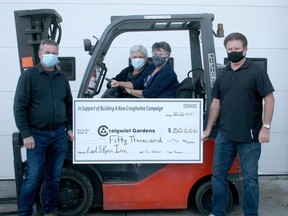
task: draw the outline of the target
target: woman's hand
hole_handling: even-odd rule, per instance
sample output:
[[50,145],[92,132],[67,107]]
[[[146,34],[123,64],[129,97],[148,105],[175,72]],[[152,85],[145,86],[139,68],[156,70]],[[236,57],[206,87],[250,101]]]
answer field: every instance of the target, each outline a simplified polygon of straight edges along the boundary
[[112,80],[110,84],[111,87],[118,87],[119,86],[119,82],[116,80]]

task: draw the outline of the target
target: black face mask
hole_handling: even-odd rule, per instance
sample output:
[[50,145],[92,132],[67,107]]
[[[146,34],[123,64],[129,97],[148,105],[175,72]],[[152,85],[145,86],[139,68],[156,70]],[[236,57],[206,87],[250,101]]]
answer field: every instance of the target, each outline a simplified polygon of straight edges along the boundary
[[236,63],[242,60],[245,56],[243,55],[243,51],[239,51],[241,52],[234,52],[228,53],[228,60],[234,63]]

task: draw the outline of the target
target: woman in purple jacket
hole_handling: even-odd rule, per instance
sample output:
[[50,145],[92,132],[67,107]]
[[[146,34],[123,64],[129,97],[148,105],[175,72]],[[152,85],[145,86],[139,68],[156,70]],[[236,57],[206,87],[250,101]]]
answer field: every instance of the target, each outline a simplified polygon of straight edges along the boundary
[[125,88],[126,92],[134,96],[141,98],[176,98],[176,92],[179,86],[177,76],[168,60],[170,56],[171,50],[170,45],[166,42],[163,41],[154,43],[152,47],[152,60],[154,64],[147,66],[141,75],[136,80],[131,82],[127,82],[112,80],[111,85],[112,87],[120,86]]

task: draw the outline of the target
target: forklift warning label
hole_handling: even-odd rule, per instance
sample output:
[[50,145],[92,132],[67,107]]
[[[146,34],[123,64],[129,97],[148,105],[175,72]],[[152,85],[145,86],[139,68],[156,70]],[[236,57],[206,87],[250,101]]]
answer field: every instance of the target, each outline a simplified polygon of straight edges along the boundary
[[133,163],[203,163],[203,144],[201,139],[203,128],[203,104],[202,99],[74,99],[73,104],[73,128],[75,139],[73,146],[73,163]]

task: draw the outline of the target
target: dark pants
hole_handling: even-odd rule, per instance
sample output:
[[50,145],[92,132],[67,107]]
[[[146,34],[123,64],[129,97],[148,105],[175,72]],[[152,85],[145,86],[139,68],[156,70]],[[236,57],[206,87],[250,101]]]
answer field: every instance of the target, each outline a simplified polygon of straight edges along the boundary
[[19,216],[31,216],[33,212],[33,206],[35,199],[38,194],[41,181],[42,173],[43,175],[43,168],[45,172],[45,187],[43,193],[44,201],[43,205],[43,209],[45,213],[51,212],[56,210],[59,197],[60,184],[61,172],[63,164],[66,154],[67,138],[67,134],[66,129],[64,123],[63,125],[54,130],[44,130],[32,129],[32,135],[35,140],[35,148],[32,150],[26,150],[27,154],[27,168],[24,181],[22,187],[19,202],[19,211],[18,209]]
[[258,216],[259,195],[258,172],[258,162],[260,157],[261,149],[261,143],[242,143],[230,141],[225,138],[219,130],[216,140],[214,153],[213,168],[212,186],[213,190],[212,209],[212,215],[219,216],[225,216],[228,205],[229,194],[228,187],[228,182],[227,173],[232,165],[236,155],[238,153],[242,170],[243,180],[243,193],[242,208],[245,216]]

